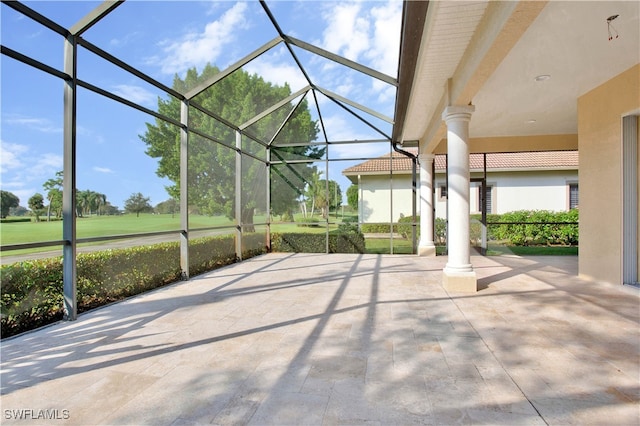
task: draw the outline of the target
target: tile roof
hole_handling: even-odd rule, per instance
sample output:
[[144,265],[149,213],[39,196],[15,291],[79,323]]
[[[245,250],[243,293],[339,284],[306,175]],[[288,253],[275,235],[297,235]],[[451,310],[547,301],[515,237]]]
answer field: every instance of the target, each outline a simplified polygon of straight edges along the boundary
[[[543,151],[539,152],[497,153],[487,153],[487,170],[496,171],[519,170],[543,170],[566,169],[578,169],[578,151]],[[394,151],[390,162],[390,154],[366,161],[343,170],[343,175],[371,174],[388,173],[393,166],[393,172],[411,172],[411,160],[407,157]],[[470,154],[470,171],[483,171],[483,154]],[[435,163],[436,171],[444,172],[446,168],[446,154],[435,155]],[[417,149],[407,149],[412,153],[416,153]]]

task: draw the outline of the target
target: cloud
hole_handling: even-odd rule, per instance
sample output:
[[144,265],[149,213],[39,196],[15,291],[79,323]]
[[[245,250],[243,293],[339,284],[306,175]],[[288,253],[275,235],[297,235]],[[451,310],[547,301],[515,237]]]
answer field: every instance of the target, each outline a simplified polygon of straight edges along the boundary
[[[328,3],[322,14],[326,27],[320,45],[330,51],[380,71],[391,76],[397,75],[402,9],[402,2],[393,0],[383,2],[374,2],[373,7],[361,2],[339,3]],[[370,106],[373,101],[382,107],[393,103],[395,99],[395,88],[374,78],[358,77],[356,71],[345,71],[342,67],[328,66],[325,61],[322,77],[327,82],[339,82],[338,87],[333,90],[344,96],[350,97],[359,102]],[[394,111],[387,111],[386,115],[392,115]]]
[[24,167],[24,163],[22,162],[20,158],[24,153],[28,151],[28,147],[24,145],[17,144],[5,142],[0,143],[0,173],[5,173],[10,170],[15,169],[19,169]]
[[126,46],[128,44],[133,40],[137,39],[142,34],[138,31],[134,31],[126,34],[123,36],[119,38],[114,38],[109,41],[110,45],[117,48],[120,47]]
[[154,107],[157,99],[155,94],[139,86],[122,84],[114,86],[113,93],[140,105]]
[[396,76],[399,57],[399,50],[401,26],[402,6],[402,2],[398,1],[390,1],[381,6],[372,8],[370,13],[374,23],[372,48],[364,55],[371,60],[373,67],[391,76]]
[[328,50],[352,60],[357,61],[395,77],[397,71],[399,50],[402,8],[402,1],[390,0],[386,2],[375,3],[374,7],[366,8],[361,2],[339,3],[330,3],[321,16],[327,24],[320,45]]
[[297,66],[293,63],[282,62],[283,57],[289,59],[289,53],[282,47],[270,54],[265,54],[247,64],[244,68],[247,72],[261,76],[264,80],[283,87],[285,83],[288,83],[293,93],[308,85],[307,80]]
[[37,167],[45,171],[52,170],[57,171],[62,170],[63,166],[63,158],[61,155],[50,153],[44,153],[37,157],[36,167]]
[[327,135],[331,141],[339,141],[360,140],[371,139],[371,135],[360,132],[354,124],[353,120],[346,120],[344,114],[336,114],[323,117],[323,121],[327,130]]
[[341,55],[352,60],[357,61],[362,53],[370,48],[370,35],[369,37],[370,26],[369,21],[363,12],[361,3],[338,3],[333,5],[322,15],[328,25],[323,33],[322,46],[326,49]]
[[238,29],[246,26],[245,13],[248,4],[242,2],[238,2],[221,16],[219,20],[208,23],[201,32],[190,32],[177,41],[169,40],[163,42],[163,58],[151,58],[150,62],[160,66],[162,73],[169,74],[179,73],[193,67],[202,67],[208,63],[215,63],[219,55],[224,51],[225,47],[233,42]]
[[54,125],[49,119],[29,117],[17,115],[11,115],[4,120],[7,124],[27,127],[27,128],[45,133],[60,133],[63,131],[62,127]]
[[115,172],[109,168],[104,167],[94,166],[93,169],[94,171],[107,174],[111,174]]
[[45,193],[41,185],[46,180],[54,177],[57,171],[62,170],[63,164],[63,159],[61,155],[50,153],[45,153],[34,150],[25,145],[2,141],[0,143],[0,170],[2,174],[2,189],[10,191],[20,198],[21,205],[26,205],[29,197],[38,192]]

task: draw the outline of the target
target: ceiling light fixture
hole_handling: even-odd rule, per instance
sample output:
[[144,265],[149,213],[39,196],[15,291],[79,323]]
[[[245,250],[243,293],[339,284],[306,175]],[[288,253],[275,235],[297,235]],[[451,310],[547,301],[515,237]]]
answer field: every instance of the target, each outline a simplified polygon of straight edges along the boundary
[[619,37],[618,32],[612,24],[612,21],[618,18],[619,14],[615,14],[610,16],[606,19],[608,28],[608,40],[610,41],[614,39],[614,34],[616,39]]
[[552,77],[551,76],[547,74],[542,74],[544,75],[539,75],[535,77],[535,81],[538,82],[540,82],[548,80]]
[[528,124],[532,124],[536,123],[537,120],[533,119],[530,119],[525,122]]

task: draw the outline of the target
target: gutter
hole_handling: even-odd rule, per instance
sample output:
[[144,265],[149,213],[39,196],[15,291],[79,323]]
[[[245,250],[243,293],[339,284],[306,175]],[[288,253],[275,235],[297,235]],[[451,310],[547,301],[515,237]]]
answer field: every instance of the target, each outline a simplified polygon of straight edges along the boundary
[[412,162],[412,215],[413,219],[412,228],[412,237],[413,253],[417,255],[417,226],[416,222],[417,212],[417,170],[418,156],[411,153],[398,147],[399,142],[395,140],[392,144],[393,150],[397,152],[410,158]]

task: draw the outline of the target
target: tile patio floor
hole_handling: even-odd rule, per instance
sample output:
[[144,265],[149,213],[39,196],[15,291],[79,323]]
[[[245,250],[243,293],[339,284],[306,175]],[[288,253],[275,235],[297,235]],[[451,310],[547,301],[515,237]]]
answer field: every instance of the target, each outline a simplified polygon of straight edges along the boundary
[[634,288],[589,283],[578,279],[576,257],[472,257],[482,290],[475,294],[448,294],[439,283],[446,257],[431,259],[408,256],[284,254],[269,254],[211,272],[80,316],[76,322],[58,324],[1,342],[1,424],[6,425],[128,424],[137,425],[243,424],[268,425],[302,424],[317,425],[357,424],[388,425],[427,424],[640,424],[640,291]]

